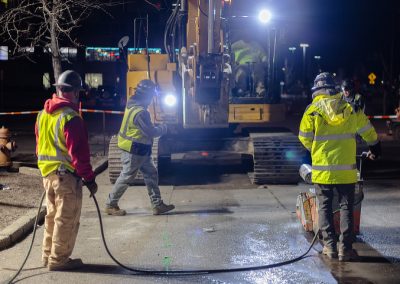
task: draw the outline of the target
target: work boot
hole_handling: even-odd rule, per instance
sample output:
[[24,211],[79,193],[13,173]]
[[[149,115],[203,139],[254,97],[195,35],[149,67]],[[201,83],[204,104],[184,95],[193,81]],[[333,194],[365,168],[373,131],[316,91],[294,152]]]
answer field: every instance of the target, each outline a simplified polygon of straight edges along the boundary
[[42,263],[43,267],[47,267],[48,263],[48,258],[42,258]]
[[355,260],[359,257],[358,256],[357,252],[353,249],[346,249],[342,247],[339,247],[339,250],[338,255],[339,261],[343,261],[344,262],[348,261]]
[[118,216],[122,216],[126,215],[126,211],[122,209],[121,210],[118,206],[112,207],[108,207],[108,205],[105,209],[105,213],[107,213],[109,215]]
[[156,207],[153,208],[153,215],[159,215],[165,213],[174,209],[175,207],[175,206],[171,204],[169,205],[167,205],[162,202],[161,204],[156,206]]
[[338,252],[337,254],[336,248],[329,246],[324,245],[326,246],[323,247],[322,254],[326,255],[329,259],[337,258],[338,256]]
[[80,258],[74,259],[69,258],[69,260],[65,263],[61,265],[48,265],[48,270],[51,271],[57,271],[74,270],[80,268],[83,266],[83,263],[81,259]]

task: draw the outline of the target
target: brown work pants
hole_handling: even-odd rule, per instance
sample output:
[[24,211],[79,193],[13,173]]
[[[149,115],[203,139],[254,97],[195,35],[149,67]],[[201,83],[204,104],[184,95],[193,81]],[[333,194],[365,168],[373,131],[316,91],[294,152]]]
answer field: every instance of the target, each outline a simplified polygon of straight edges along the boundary
[[55,173],[43,178],[44,187],[46,191],[47,209],[47,214],[45,218],[45,225],[42,258],[43,262],[48,261],[48,266],[61,265],[67,262],[73,250],[78,232],[80,215],[82,206],[82,183],[81,179],[69,173],[60,176]]

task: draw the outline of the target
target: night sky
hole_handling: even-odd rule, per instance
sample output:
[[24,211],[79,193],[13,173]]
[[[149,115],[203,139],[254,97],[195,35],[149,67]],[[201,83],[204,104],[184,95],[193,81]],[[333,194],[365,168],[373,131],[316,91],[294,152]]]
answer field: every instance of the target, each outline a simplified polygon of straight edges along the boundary
[[[285,32],[279,48],[282,56],[288,56],[288,46],[297,46],[296,55],[301,61],[302,51],[299,45],[303,41],[311,46],[307,50],[307,58],[308,64],[313,64],[314,55],[321,56],[320,64],[324,71],[336,72],[341,69],[348,76],[361,71],[366,72],[386,73],[386,77],[398,78],[400,73],[400,0],[255,0],[232,0],[237,15],[257,15],[261,8],[265,7],[272,10],[274,18],[272,25]],[[95,13],[78,29],[76,34],[79,42],[86,46],[116,46],[119,39],[126,35],[132,37],[127,47],[133,47],[133,21],[135,17],[149,15],[150,23],[150,33],[149,43],[150,47],[159,47],[163,48],[162,39],[165,24],[171,12],[172,4],[175,0],[147,0],[152,3],[159,4],[160,10],[156,9],[142,0],[126,0],[125,4],[111,9],[112,18],[102,13]],[[263,33],[259,31],[260,27],[252,27],[250,23],[247,28],[259,38],[263,38]],[[140,46],[145,46],[143,40]]]
[[389,1],[355,0],[347,1],[343,0],[329,1],[304,0],[299,2],[308,3],[304,5],[309,16],[305,22],[305,30],[299,34],[299,39],[303,36],[310,41],[310,48],[315,45],[315,52],[320,53],[332,67],[340,65],[348,68],[361,62],[371,60],[371,58],[380,55],[384,56],[388,62],[392,51],[393,60],[397,66],[397,72],[399,72],[400,50],[400,1],[393,0]]
[[[269,7],[274,13],[275,25],[285,31],[285,35],[281,48],[286,50],[290,46],[297,46],[297,53],[302,53],[299,43],[306,42],[311,46],[307,49],[307,58],[310,62],[316,54],[322,56],[320,62],[324,70],[334,72],[341,68],[348,76],[360,69],[368,69],[379,73],[384,65],[394,78],[398,77],[400,72],[400,1],[394,0],[383,0],[379,1],[367,0],[268,0],[249,0],[245,1],[233,0],[236,9],[236,13],[246,15],[256,15],[262,7]],[[134,4],[126,5],[122,12],[120,8],[116,9],[115,18],[107,20],[111,25],[104,29],[99,28],[104,20],[104,15],[99,18],[93,17],[91,21],[92,25],[86,38],[87,44],[102,44],[102,36],[107,35],[115,42],[124,35],[133,35],[133,19],[138,16],[143,16],[149,13],[150,21],[150,46],[155,47],[161,47],[164,25],[171,11],[172,0],[152,0],[152,2],[160,4],[162,10],[158,11],[143,1],[138,1]],[[256,28],[249,26],[250,30],[257,30]]]

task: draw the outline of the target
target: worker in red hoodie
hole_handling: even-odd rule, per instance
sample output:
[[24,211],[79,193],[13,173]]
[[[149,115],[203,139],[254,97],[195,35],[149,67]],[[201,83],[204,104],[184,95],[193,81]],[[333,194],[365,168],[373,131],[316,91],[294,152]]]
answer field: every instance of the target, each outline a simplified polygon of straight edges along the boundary
[[42,257],[43,264],[51,271],[71,270],[83,266],[82,259],[70,259],[77,236],[82,205],[82,183],[87,186],[93,196],[97,190],[94,173],[90,161],[90,155],[87,131],[83,121],[79,114],[79,92],[82,87],[82,80],[77,72],[69,70],[62,73],[59,77],[56,84],[56,94],[45,102],[44,109],[38,113],[35,127],[36,141],[36,151],[38,159],[38,164],[43,180],[44,187],[46,191],[47,211],[45,222]]

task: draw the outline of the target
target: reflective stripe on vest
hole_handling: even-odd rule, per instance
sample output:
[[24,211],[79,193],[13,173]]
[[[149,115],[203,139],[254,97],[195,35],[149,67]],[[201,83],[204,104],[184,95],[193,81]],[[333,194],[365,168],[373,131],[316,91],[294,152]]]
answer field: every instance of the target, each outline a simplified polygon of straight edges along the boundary
[[353,165],[332,165],[322,166],[312,165],[312,169],[314,170],[323,171],[331,171],[348,170],[352,170],[356,169],[356,164],[351,164]]
[[358,130],[358,134],[361,134],[371,129],[372,127],[373,129],[373,127],[370,122],[365,126],[363,127]]
[[315,136],[314,139],[316,141],[322,141],[337,140],[354,139],[355,139],[355,135],[353,134],[331,134],[329,135],[323,135]]
[[247,48],[243,48],[235,52],[235,61],[239,63],[240,64],[245,64],[249,62],[250,63],[254,61],[254,57],[257,55],[248,47]]
[[314,136],[314,132],[307,132],[299,131],[299,136],[307,138],[313,138]]

